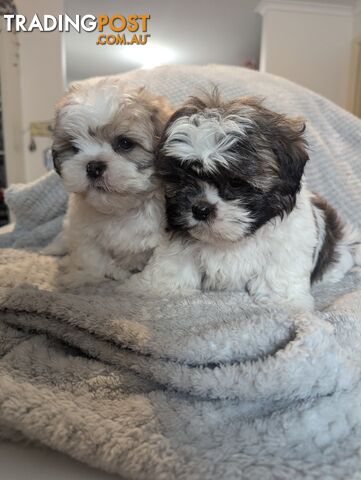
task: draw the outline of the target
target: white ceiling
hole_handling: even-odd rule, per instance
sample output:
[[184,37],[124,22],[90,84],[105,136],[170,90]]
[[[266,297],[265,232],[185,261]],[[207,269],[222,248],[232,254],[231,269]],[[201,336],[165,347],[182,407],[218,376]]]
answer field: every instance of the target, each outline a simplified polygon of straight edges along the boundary
[[[118,13],[126,15],[133,13],[151,13],[148,31],[151,35],[149,46],[158,47],[161,54],[165,54],[165,63],[177,63],[198,64],[217,63],[243,65],[248,58],[258,61],[260,47],[261,25],[261,16],[254,12],[259,0],[139,0],[131,2],[127,0],[65,0],[65,12],[70,15],[81,14],[106,14],[110,15]],[[135,57],[137,53],[133,46],[96,46],[98,32],[79,34],[73,31],[64,34],[66,51],[67,77],[69,81],[93,76],[118,73],[140,67],[141,61],[137,62]],[[144,47],[135,47],[139,53]]]

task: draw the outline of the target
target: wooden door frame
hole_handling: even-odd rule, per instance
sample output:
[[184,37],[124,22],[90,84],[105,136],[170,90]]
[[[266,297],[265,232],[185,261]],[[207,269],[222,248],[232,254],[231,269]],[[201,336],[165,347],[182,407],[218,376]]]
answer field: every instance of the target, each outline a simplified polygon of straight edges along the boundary
[[357,116],[361,117],[361,35],[353,39],[352,47],[351,60],[350,83],[349,108],[349,110]]
[[22,183],[26,181],[26,176],[24,152],[23,144],[24,144],[22,121],[21,91],[19,51],[19,46],[17,36],[14,32],[6,32],[4,25],[4,20],[0,19],[2,23],[0,33],[0,70],[2,113],[6,175],[7,185],[14,183]]

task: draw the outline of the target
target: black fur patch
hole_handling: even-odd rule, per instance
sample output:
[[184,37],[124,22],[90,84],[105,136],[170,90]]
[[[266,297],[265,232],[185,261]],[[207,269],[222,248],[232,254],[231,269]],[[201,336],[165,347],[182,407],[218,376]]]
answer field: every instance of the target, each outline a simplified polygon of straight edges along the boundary
[[338,261],[338,257],[336,247],[338,243],[342,238],[343,234],[343,225],[336,211],[328,204],[326,200],[319,196],[315,195],[312,199],[312,203],[314,207],[322,211],[324,216],[325,226],[324,224],[325,232],[324,241],[319,253],[317,261],[311,276],[311,283],[322,279],[323,275],[331,265]]
[[53,147],[52,151],[52,155],[53,165],[56,172],[60,177],[61,175],[61,163],[59,158],[59,154]]

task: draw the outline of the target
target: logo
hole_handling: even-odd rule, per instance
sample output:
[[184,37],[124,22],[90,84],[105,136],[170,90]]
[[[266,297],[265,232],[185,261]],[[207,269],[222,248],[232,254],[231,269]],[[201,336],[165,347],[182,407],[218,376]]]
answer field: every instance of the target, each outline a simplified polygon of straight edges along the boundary
[[49,15],[44,15],[41,17],[36,14],[29,21],[24,15],[12,14],[8,14],[2,15],[6,23],[6,31],[27,32],[37,31],[46,32],[51,32],[57,30],[61,32],[68,32],[72,29],[79,33],[83,31],[88,32],[99,31],[96,45],[145,45],[151,36],[148,32],[148,23],[151,17],[149,13],[144,14],[133,14],[125,16],[120,14],[110,16],[102,14],[97,16],[91,15],[75,15],[73,18],[66,14],[57,16]]

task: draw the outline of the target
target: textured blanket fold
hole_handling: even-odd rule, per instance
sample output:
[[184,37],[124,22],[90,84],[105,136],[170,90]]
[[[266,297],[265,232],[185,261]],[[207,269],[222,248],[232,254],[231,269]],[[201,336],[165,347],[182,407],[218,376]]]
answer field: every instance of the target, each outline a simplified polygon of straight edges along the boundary
[[[8,191],[7,199],[17,221],[13,232],[0,234],[0,266],[0,438],[38,442],[127,479],[148,480],[291,479],[361,479],[361,271],[356,269],[338,284],[315,286],[316,312],[294,315],[276,308],[260,308],[240,293],[212,292],[186,297],[159,298],[116,294],[116,282],[109,281],[65,294],[56,290],[57,259],[10,247],[42,247],[60,230],[67,197],[57,176],[53,173],[32,185],[15,186]],[[124,81],[133,85],[144,84],[156,92],[167,94],[176,105],[196,87],[218,82],[225,97],[255,93],[265,97],[267,106],[294,115],[303,115],[307,120],[311,159],[307,172],[307,181],[313,189],[324,194],[352,225],[361,227],[360,162],[361,122],[321,97],[282,79],[233,67],[164,67],[149,71],[131,72],[123,76]]]
[[0,247],[25,248],[29,247],[38,248],[47,245],[61,230],[63,222],[63,218],[67,207],[67,194],[64,190],[60,178],[53,171],[40,179],[30,184],[11,185],[5,192],[5,200],[16,222],[12,229],[5,228],[4,233],[0,234]]
[[361,271],[351,272],[341,283],[330,288],[319,286],[315,291],[318,309],[316,313],[291,316],[285,311],[256,307],[243,294],[214,292],[189,297],[157,298],[130,296],[123,298],[115,295],[112,280],[71,294],[57,293],[53,282],[57,269],[56,259],[20,250],[3,250],[0,254],[0,263],[6,271],[0,282],[0,437],[31,439],[67,453],[78,459],[126,478],[153,479],[284,478],[356,478],[361,468],[361,407],[360,403],[361,357]]

